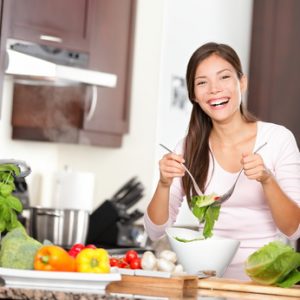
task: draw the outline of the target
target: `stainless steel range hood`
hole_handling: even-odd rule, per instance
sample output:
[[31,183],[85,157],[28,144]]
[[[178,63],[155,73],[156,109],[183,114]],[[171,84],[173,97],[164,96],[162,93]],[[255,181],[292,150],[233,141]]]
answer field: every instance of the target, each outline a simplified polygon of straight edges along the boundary
[[5,73],[11,75],[18,75],[38,77],[44,77],[55,80],[60,79],[88,84],[113,88],[117,83],[117,76],[114,74],[90,70],[83,68],[87,65],[88,55],[83,53],[74,52],[26,42],[13,40],[8,40],[7,45],[7,67]]

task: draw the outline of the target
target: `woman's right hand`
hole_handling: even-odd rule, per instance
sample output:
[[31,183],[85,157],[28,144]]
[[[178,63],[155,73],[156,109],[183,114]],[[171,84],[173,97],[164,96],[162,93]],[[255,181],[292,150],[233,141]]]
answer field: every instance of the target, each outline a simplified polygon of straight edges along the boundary
[[172,183],[174,177],[183,177],[185,173],[185,169],[182,165],[185,161],[182,155],[180,155],[173,153],[169,153],[165,155],[164,155],[160,161],[159,160],[160,178],[160,183],[164,186],[165,186],[169,187]]

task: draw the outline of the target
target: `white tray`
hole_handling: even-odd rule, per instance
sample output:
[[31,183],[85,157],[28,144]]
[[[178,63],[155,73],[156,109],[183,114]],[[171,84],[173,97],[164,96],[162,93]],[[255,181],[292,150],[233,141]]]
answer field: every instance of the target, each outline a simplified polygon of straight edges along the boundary
[[155,277],[168,278],[172,277],[172,273],[168,272],[156,271],[145,270],[139,269],[130,269],[113,267],[111,268],[111,272],[119,273],[122,275],[144,276],[151,277]]
[[66,272],[53,272],[47,271],[25,270],[5,268],[0,268],[0,275],[5,281],[5,286],[9,287],[24,288],[30,289],[57,290],[72,291],[76,292],[81,291],[103,291],[108,284],[113,281],[117,281],[121,280],[121,274],[117,273],[98,274],[94,273]]

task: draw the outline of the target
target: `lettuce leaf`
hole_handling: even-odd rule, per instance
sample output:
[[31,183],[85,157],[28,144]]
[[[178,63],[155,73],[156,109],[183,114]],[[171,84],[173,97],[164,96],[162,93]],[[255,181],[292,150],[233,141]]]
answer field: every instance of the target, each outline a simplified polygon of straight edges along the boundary
[[203,234],[204,238],[208,238],[212,236],[213,235],[213,231],[214,225],[217,220],[219,216],[221,206],[217,204],[216,199],[218,198],[216,194],[214,193],[209,195],[205,195],[193,196],[191,199],[191,208],[192,212],[198,219],[200,223],[204,223]]
[[291,287],[299,282],[300,282],[300,272],[298,270],[294,270],[288,274],[284,280],[278,283],[277,282],[277,286],[285,288],[287,288]]
[[245,264],[245,271],[248,276],[254,281],[263,284],[275,285],[283,287],[291,287],[300,280],[300,272],[297,270],[300,266],[300,253],[296,252],[291,246],[287,245],[280,241],[273,241],[259,249],[249,256]]

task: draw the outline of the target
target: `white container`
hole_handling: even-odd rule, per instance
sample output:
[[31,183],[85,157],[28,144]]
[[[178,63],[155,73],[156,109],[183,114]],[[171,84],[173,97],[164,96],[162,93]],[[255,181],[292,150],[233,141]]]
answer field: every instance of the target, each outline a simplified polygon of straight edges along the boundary
[[75,209],[87,211],[91,213],[93,209],[94,187],[95,181],[95,177],[93,173],[72,171],[68,169],[56,173],[54,177],[54,188],[53,199],[51,207],[58,209]]
[[176,254],[179,262],[187,273],[192,274],[196,274],[200,271],[212,270],[216,271],[216,277],[222,277],[228,266],[231,262],[239,247],[240,242],[236,240],[214,236],[210,238],[206,239],[189,242],[181,242],[175,239],[175,237],[189,240],[199,238],[201,238],[201,233],[197,231],[184,228],[179,228],[174,227],[166,229],[167,236],[170,243],[171,247]]

